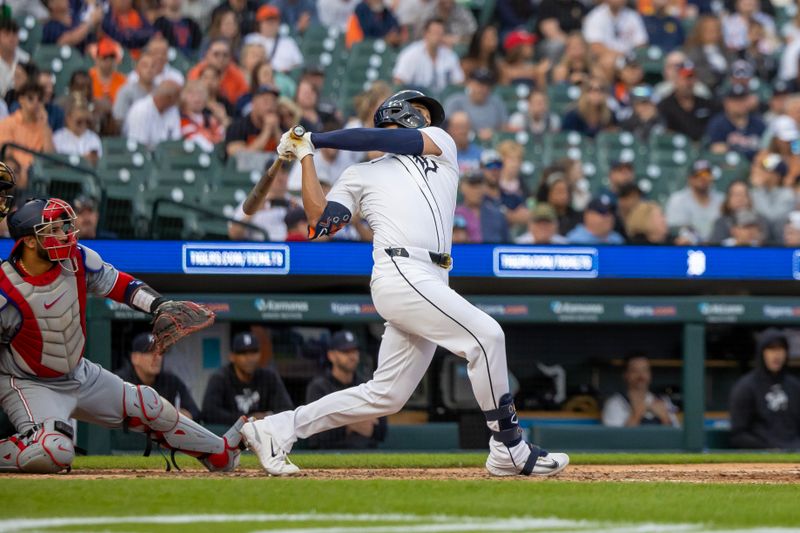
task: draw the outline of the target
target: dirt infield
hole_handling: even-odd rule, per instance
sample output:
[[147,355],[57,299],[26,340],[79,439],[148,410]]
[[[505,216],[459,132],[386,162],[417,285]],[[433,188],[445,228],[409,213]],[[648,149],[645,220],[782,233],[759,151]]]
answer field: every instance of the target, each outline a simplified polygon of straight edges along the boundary
[[[800,464],[743,463],[739,464],[682,464],[660,465],[572,465],[554,479],[561,481],[590,482],[606,481],[627,482],[658,482],[767,484],[800,483]],[[309,479],[356,479],[493,480],[501,483],[504,479],[523,479],[519,478],[494,478],[481,468],[447,468],[433,469],[411,468],[383,469],[305,469],[297,477]],[[106,479],[111,478],[128,479],[162,477],[181,478],[234,476],[239,477],[263,477],[265,473],[254,469],[241,470],[231,474],[212,474],[196,469],[169,472],[153,470],[84,470],[63,474],[35,477],[70,479]],[[0,474],[0,479],[23,478],[31,479],[35,476],[16,474]],[[534,481],[545,481],[541,478],[530,478]]]

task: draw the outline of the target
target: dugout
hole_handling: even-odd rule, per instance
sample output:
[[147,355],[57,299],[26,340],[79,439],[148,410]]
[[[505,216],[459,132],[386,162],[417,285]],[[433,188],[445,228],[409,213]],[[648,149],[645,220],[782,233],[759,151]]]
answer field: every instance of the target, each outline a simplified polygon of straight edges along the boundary
[[[727,395],[734,380],[750,367],[753,332],[768,325],[796,326],[800,316],[790,315],[794,299],[777,297],[659,297],[558,295],[533,297],[481,295],[469,299],[500,322],[506,330],[510,369],[521,390],[517,397],[521,421],[538,444],[570,450],[698,450],[727,447]],[[324,332],[346,327],[354,330],[361,339],[366,367],[373,365],[382,326],[367,294],[183,294],[179,296],[208,304],[219,314],[215,326],[186,340],[166,359],[168,367],[187,378],[199,403],[205,378],[223,362],[231,332],[255,325],[267,325],[272,331],[274,362],[296,403],[302,402],[304,386],[319,371],[318,360],[324,348],[308,339],[324,341]],[[440,350],[431,368],[405,410],[390,419],[390,434],[385,449],[432,449],[479,448],[485,446],[484,424],[470,393],[463,361]],[[619,389],[623,357],[633,349],[648,354],[653,364],[654,390],[667,391],[682,410],[682,428],[643,428],[619,429],[602,427],[590,403]],[[147,316],[105,300],[90,299],[88,321],[91,358],[110,368],[117,367],[132,335],[148,327]],[[141,449],[141,437],[87,427],[79,432],[80,444],[94,453],[106,453],[112,449]],[[559,366],[564,380],[544,379]]]

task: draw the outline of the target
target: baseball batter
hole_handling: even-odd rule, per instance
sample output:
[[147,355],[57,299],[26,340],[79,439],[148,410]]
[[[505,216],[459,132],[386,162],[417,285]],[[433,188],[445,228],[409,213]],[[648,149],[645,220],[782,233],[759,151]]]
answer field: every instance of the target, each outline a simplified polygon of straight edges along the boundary
[[[145,433],[153,442],[196,457],[210,470],[229,471],[238,464],[241,420],[222,437],[217,436],[178,412],[175,407],[149,387],[131,384],[83,358],[86,340],[86,294],[104,296],[143,312],[162,316],[165,308],[176,310],[197,306],[189,302],[169,302],[144,283],[104,262],[96,252],[77,243],[78,230],[74,228],[75,214],[67,202],[52,198],[30,200],[8,217],[9,231],[15,243],[9,258],[0,265],[0,404],[19,433],[0,441],[0,471],[52,473],[70,469],[75,453],[70,417],[110,428],[126,426],[132,430]],[[166,321],[171,323],[181,317],[169,316]]]
[[[350,129],[318,134],[307,134],[299,142],[284,134],[278,153],[302,161],[302,192],[311,238],[334,234],[359,210],[374,232],[373,268],[370,292],[378,312],[387,322],[373,379],[361,385],[331,394],[313,403],[257,421],[250,421],[241,429],[245,444],[257,454],[265,470],[272,475],[290,475],[300,470],[286,457],[296,440],[334,428],[395,413],[402,408],[426,372],[437,344],[466,359],[472,388],[492,433],[486,467],[492,475],[554,475],[567,466],[569,459],[565,453],[549,453],[524,441],[509,389],[504,334],[497,322],[448,287],[454,213],[459,179],[455,143],[441,127],[445,114],[439,102],[417,91],[404,91],[389,97],[376,112],[373,129]],[[385,152],[382,158],[348,167],[325,198],[317,178],[312,155],[315,148]]]

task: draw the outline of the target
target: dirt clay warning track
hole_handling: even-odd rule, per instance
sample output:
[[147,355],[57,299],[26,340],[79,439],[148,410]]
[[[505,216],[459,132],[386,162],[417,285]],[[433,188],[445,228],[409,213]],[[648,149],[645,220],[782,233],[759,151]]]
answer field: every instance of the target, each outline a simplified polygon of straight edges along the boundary
[[[736,464],[662,464],[640,465],[572,465],[554,479],[561,481],[595,482],[602,481],[637,482],[734,483],[753,484],[800,483],[800,464],[740,463]],[[334,479],[478,480],[491,480],[502,482],[506,479],[525,479],[520,477],[508,478],[494,478],[481,468],[401,468],[357,469],[349,468],[321,469],[310,468],[301,471],[297,478]],[[211,477],[264,477],[264,472],[254,469],[244,469],[231,474],[211,474],[197,469],[167,472],[160,470],[134,470],[108,469],[104,470],[84,469],[69,473],[34,477],[42,478],[84,479],[160,477],[178,478]],[[4,474],[0,478],[30,478],[35,476],[20,474]],[[539,478],[530,478],[533,482],[546,480]]]

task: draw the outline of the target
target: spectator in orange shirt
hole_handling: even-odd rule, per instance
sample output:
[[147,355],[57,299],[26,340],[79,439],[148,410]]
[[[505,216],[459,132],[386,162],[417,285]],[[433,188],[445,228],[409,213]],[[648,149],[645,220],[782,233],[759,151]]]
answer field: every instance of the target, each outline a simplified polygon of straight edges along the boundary
[[132,53],[134,58],[138,58],[139,50],[146,45],[155,32],[155,30],[144,14],[134,8],[132,0],[110,0],[110,8],[102,21],[102,29],[108,37],[118,42]]
[[[47,114],[43,104],[43,88],[34,81],[30,81],[21,87],[18,92],[18,100],[21,108],[0,122],[0,146],[6,143],[14,143],[32,150],[40,152],[53,152],[52,131],[48,124]],[[10,149],[5,153],[20,162],[21,172],[17,177],[17,188],[22,189],[27,188],[28,170],[33,160],[33,154],[19,150]]]
[[122,58],[122,51],[119,45],[112,40],[104,37],[98,44],[93,54],[95,66],[89,70],[89,74],[92,80],[92,91],[94,101],[98,101],[107,100],[109,107],[112,105],[120,88],[125,84],[127,80],[125,75],[117,71],[116,67]]
[[221,74],[219,93],[230,105],[234,105],[241,96],[248,92],[249,88],[247,81],[238,66],[232,60],[231,53],[231,47],[228,41],[224,39],[216,39],[210,43],[203,60],[193,67],[188,74],[188,80],[198,79],[206,66],[209,65],[217,69]]

